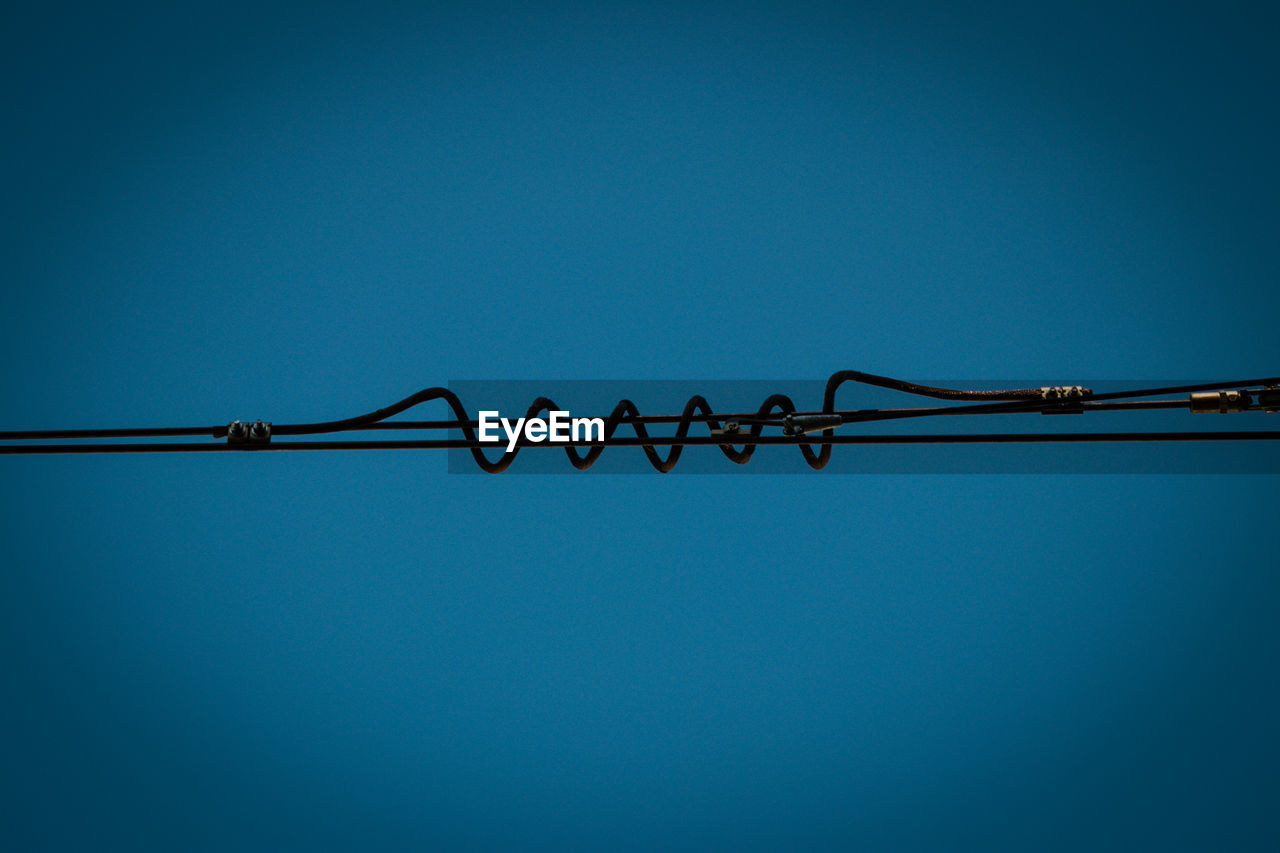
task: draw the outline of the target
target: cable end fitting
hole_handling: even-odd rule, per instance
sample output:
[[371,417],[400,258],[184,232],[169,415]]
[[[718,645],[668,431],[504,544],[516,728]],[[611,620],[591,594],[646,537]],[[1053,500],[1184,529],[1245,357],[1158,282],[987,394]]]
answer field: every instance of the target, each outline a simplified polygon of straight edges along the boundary
[[1233,390],[1225,391],[1191,393],[1189,401],[1189,408],[1192,413],[1226,413],[1247,411],[1251,404],[1251,397],[1246,391]]
[[836,414],[825,414],[803,415],[787,414],[783,421],[783,433],[788,436],[799,436],[807,434],[836,428],[843,424],[843,416]]

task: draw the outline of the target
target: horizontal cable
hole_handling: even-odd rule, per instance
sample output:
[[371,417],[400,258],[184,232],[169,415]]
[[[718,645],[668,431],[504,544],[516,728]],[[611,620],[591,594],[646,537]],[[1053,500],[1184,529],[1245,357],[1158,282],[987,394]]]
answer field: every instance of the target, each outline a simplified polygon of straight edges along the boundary
[[[227,424],[181,427],[98,428],[66,430],[32,430],[0,431],[0,441],[85,439],[98,438],[204,436],[226,438]],[[1019,402],[1008,404],[961,406],[836,410],[849,423],[931,416],[1037,413],[1061,404],[1035,404]],[[441,419],[412,421],[375,421],[341,428],[337,431],[457,429],[466,426],[478,428],[478,420]],[[1072,405],[1084,411],[1187,409],[1188,400],[1099,402],[1118,395],[1095,396]],[[781,419],[760,419],[753,413],[734,413],[693,414],[687,419],[693,422],[728,421],[747,423],[762,421],[767,425],[781,425]],[[642,415],[623,417],[619,424],[653,424],[678,423],[686,418],[682,415]],[[1238,388],[1260,384],[1257,379],[1246,383],[1215,383],[1193,386],[1196,390]],[[309,425],[280,424],[273,427],[274,434],[313,434],[304,431]],[[1138,396],[1146,394],[1169,393],[1166,388],[1151,391],[1119,392],[1120,396]],[[802,416],[827,414],[819,409],[793,413]]]
[[226,436],[226,424],[204,427],[140,428],[106,429],[52,430],[36,430],[0,432],[0,440],[14,440],[100,438],[138,437],[169,437],[202,435],[212,437]]
[[[606,446],[639,446],[658,471],[670,471],[685,446],[715,445],[733,462],[745,465],[758,445],[797,444],[809,465],[818,470],[826,465],[835,444],[1007,443],[1083,441],[1174,441],[1258,440],[1274,437],[1266,432],[1166,432],[951,435],[915,436],[835,436],[830,416],[814,425],[822,435],[762,436],[765,427],[794,426],[792,419],[833,414],[838,425],[919,417],[989,414],[1042,413],[1188,408],[1188,400],[1140,401],[1120,399],[1276,384],[1280,379],[1270,378],[1147,388],[1094,395],[1080,387],[973,391],[925,386],[854,371],[839,371],[827,379],[821,411],[798,412],[789,396],[771,394],[754,413],[716,414],[702,396],[691,396],[680,415],[641,415],[631,400],[621,400],[604,420],[604,441],[558,442],[576,469],[590,468]],[[275,437],[387,429],[460,429],[464,439],[327,442],[236,442],[225,444],[186,444],[0,445],[0,454],[71,453],[200,452],[215,450],[468,449],[481,469],[495,474],[509,466],[521,448],[540,445],[523,440],[495,461],[484,456],[485,449],[500,449],[503,443],[480,443],[474,431],[479,421],[471,420],[457,396],[444,387],[427,388],[390,406],[343,420],[300,424],[275,424],[269,431]],[[941,399],[994,401],[975,405],[882,409],[835,410],[835,393],[844,382],[857,382]],[[0,432],[0,440],[62,440],[94,438],[209,436],[217,439],[228,436],[228,426],[197,427],[22,431]],[[439,398],[452,410],[455,419],[395,422],[387,419],[416,406]],[[707,423],[713,434],[731,420],[740,424],[736,431],[710,436],[688,436],[692,423]],[[525,418],[560,409],[550,398],[538,397],[528,407]],[[676,423],[675,436],[648,436],[646,424]],[[630,426],[637,436],[625,439],[614,434],[620,426]],[[654,449],[665,446],[672,449],[664,460]]]
[[[916,412],[928,415],[961,414],[990,414],[982,411],[972,411],[970,407],[914,408],[840,410],[834,413],[852,419],[864,415],[885,415],[882,420],[914,416]],[[476,420],[463,421],[453,420],[429,420],[425,421],[385,421],[373,423],[346,431],[458,429],[464,424],[477,429],[480,423]],[[1188,400],[1161,401],[1085,402],[1074,404],[1084,411],[1099,411],[1188,409]],[[712,415],[692,415],[691,422],[728,421],[750,424],[760,420],[767,421],[766,425],[781,426],[782,419],[757,419],[753,413],[719,413]],[[682,415],[643,415],[621,419],[620,424],[658,424],[677,423],[682,420]],[[1040,413],[1039,409],[1024,408],[1009,410],[1009,414],[1027,413],[1034,414]],[[792,413],[802,416],[826,414],[817,410]],[[845,423],[855,423],[854,419]]]
[[[861,435],[754,436],[747,434],[734,438],[731,444],[755,446],[923,444],[1040,443],[1095,443],[1149,441],[1253,441],[1280,440],[1280,430],[1251,430],[1247,431],[1222,431],[1059,433],[919,434]],[[464,449],[501,450],[506,442],[483,442],[465,439],[422,439],[418,440],[349,440],[276,442],[262,445],[211,443],[91,444],[33,444],[0,446],[0,454],[189,452],[315,450]],[[593,447],[726,446],[724,436],[629,436],[608,438],[602,441],[574,440],[551,443],[519,439],[517,449],[532,447]]]

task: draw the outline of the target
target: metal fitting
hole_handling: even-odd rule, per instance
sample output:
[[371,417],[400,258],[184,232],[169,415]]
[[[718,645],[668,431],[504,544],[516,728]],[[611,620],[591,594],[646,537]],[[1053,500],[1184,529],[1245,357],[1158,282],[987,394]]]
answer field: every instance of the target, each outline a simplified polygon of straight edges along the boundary
[[1054,386],[1040,388],[1041,397],[1044,401],[1056,404],[1040,410],[1042,414],[1050,415],[1055,414],[1076,414],[1084,411],[1080,404],[1084,399],[1092,394],[1092,390],[1081,386]]
[[1258,392],[1257,399],[1257,405],[1261,407],[1265,412],[1274,413],[1280,413],[1280,386],[1270,386]]
[[713,436],[737,436],[740,432],[740,425],[738,421],[730,420],[724,423],[722,429],[711,429],[709,433]]
[[1226,413],[1247,411],[1251,403],[1250,395],[1243,391],[1235,390],[1231,391],[1203,392],[1190,394],[1189,406],[1191,413]]
[[235,419],[227,426],[227,442],[231,445],[264,445],[270,443],[271,433],[271,423],[257,420],[249,424]]
[[1042,399],[1049,400],[1060,400],[1064,401],[1077,400],[1091,395],[1093,390],[1080,386],[1051,386],[1040,388]]
[[843,416],[836,414],[823,414],[805,415],[787,414],[784,418],[783,432],[786,436],[798,436],[836,428],[843,424]]

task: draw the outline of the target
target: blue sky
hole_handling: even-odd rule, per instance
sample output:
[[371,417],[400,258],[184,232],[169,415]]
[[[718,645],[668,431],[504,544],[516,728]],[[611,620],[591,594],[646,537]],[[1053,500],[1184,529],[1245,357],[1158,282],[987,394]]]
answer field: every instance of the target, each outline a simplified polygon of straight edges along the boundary
[[[465,379],[819,380],[844,367],[914,379],[1213,378],[1276,374],[1277,19],[1257,6],[983,4],[960,12],[945,4],[304,4],[266,8],[237,3],[7,8],[3,13],[4,187],[3,429],[212,423],[247,417],[300,423],[364,413],[427,386]],[[452,476],[441,453],[4,458],[3,618],[5,844],[16,849],[333,849],[695,847],[914,849],[1265,849],[1274,842],[1276,690],[1274,476]]]

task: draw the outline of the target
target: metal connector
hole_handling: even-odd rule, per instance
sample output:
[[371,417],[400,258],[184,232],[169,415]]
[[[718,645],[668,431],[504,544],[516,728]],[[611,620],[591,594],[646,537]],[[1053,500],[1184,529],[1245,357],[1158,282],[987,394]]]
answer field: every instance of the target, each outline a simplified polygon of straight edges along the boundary
[[227,442],[231,445],[264,445],[270,443],[271,435],[271,423],[260,420],[256,420],[250,424],[235,419],[227,426]]
[[1189,401],[1190,413],[1227,413],[1247,411],[1251,404],[1251,398],[1247,392],[1236,390],[1226,391],[1191,393]]
[[835,428],[843,425],[843,416],[836,414],[825,414],[803,415],[787,414],[783,421],[783,433],[788,436],[798,436]]
[[729,420],[725,422],[722,428],[718,429],[710,429],[711,436],[736,437],[740,435],[740,425],[738,421]]
[[1256,401],[1258,406],[1268,413],[1280,413],[1280,386],[1270,386],[1258,392]]
[[1042,409],[1041,414],[1073,414],[1082,413],[1083,409],[1080,404],[1084,399],[1092,395],[1092,390],[1081,386],[1053,386],[1040,388],[1041,397],[1044,401],[1055,403],[1055,405]]

